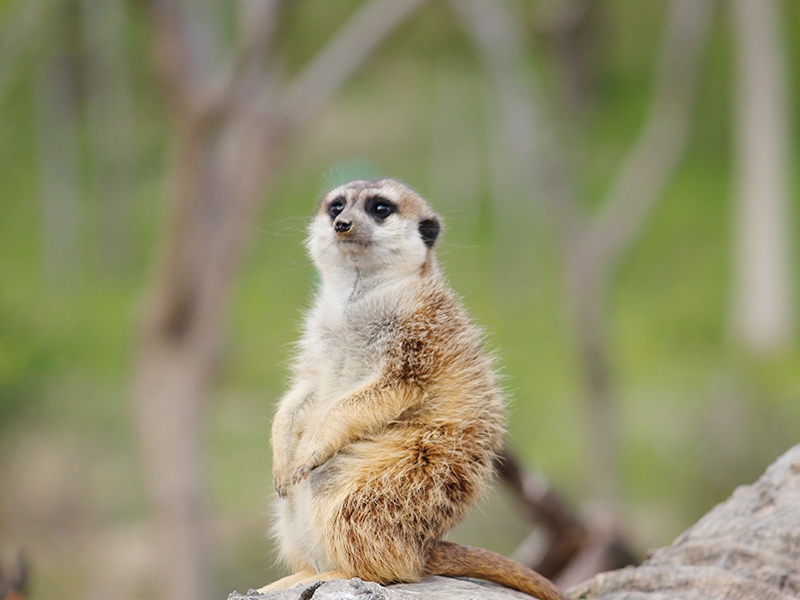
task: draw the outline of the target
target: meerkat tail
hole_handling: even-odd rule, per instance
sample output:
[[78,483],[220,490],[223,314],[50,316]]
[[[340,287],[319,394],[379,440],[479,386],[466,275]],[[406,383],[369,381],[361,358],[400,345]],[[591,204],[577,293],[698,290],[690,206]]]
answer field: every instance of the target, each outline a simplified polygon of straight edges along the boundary
[[544,600],[569,600],[569,597],[559,590],[551,581],[534,571],[504,556],[484,549],[460,545],[449,542],[439,541],[429,553],[426,566],[426,576],[438,575],[456,577],[472,577],[491,581],[523,592]]

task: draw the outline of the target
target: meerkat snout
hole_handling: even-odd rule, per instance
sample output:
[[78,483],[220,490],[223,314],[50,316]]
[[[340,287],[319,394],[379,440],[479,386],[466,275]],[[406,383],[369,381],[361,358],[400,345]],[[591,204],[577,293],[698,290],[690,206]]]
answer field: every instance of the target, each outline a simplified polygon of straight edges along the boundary
[[337,219],[334,223],[334,230],[338,233],[347,233],[351,230],[352,226],[352,221],[344,219]]

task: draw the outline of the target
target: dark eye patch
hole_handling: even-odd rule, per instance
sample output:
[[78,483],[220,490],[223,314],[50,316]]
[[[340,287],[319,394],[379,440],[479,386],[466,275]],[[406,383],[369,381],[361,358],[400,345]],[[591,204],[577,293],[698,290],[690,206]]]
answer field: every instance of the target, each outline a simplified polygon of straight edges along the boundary
[[397,205],[391,201],[379,196],[374,196],[367,199],[364,205],[365,212],[371,216],[380,223],[392,214],[397,213]]
[[331,202],[328,206],[328,213],[331,219],[335,219],[344,209],[345,205],[345,201],[343,197],[338,197]]

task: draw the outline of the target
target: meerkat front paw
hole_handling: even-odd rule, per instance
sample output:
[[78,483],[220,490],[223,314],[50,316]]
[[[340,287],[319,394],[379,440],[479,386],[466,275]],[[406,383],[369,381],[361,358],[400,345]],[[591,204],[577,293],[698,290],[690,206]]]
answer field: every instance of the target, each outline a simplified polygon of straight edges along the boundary
[[279,497],[284,499],[287,495],[288,489],[292,482],[287,468],[275,467],[273,469],[273,485]]
[[291,480],[292,484],[296,484],[306,479],[311,471],[325,463],[332,453],[328,452],[324,453],[319,451],[312,451],[298,461],[297,466],[293,472]]
[[290,483],[288,479],[283,479],[273,475],[273,485],[276,492],[279,498],[285,498],[287,495],[287,491]]

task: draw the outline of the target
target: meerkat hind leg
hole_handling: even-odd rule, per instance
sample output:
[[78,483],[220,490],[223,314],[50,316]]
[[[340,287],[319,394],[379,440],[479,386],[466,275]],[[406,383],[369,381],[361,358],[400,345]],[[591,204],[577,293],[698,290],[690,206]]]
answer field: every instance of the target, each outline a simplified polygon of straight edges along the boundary
[[322,583],[336,579],[350,579],[351,575],[344,571],[340,570],[335,570],[322,573],[313,574],[312,570],[305,570],[296,574],[285,577],[273,583],[256,590],[261,594],[265,594],[273,592],[292,588],[301,585],[306,585],[314,583]]
[[302,584],[304,585],[319,582],[324,582],[336,579],[349,579],[353,576],[343,570],[333,570],[328,572],[318,573],[313,575],[299,581],[298,584]]
[[282,578],[272,583],[262,587],[257,590],[260,594],[265,594],[273,592],[292,588],[312,576],[314,572],[312,569],[303,569],[297,573]]

